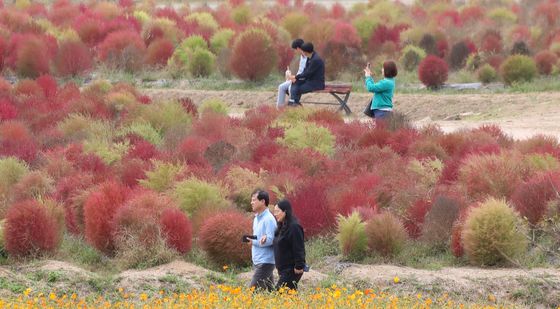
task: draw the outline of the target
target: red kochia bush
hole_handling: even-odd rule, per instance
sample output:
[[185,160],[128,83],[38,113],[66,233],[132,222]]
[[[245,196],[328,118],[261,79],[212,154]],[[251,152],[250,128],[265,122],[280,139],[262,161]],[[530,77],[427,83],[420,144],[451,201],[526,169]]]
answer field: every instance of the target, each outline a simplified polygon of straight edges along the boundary
[[121,30],[108,34],[107,36],[99,46],[99,58],[103,61],[107,62],[109,65],[129,71],[134,71],[140,69],[142,64],[142,57],[146,48],[144,42],[141,37],[137,32],[130,30]]
[[191,224],[187,216],[177,208],[166,208],[162,213],[160,219],[160,226],[168,246],[176,250],[182,254],[188,253],[190,251],[192,243],[192,229]]
[[150,248],[157,244],[158,238],[160,237],[159,228],[159,217],[163,209],[173,206],[171,200],[156,193],[151,191],[135,191],[136,196],[127,201],[123,206],[117,209],[114,218],[115,237],[117,248],[120,244],[120,240],[125,240],[129,237],[133,237],[139,241],[141,245],[146,248]]
[[90,70],[92,66],[92,56],[86,45],[80,41],[66,41],[61,44],[55,59],[55,68],[59,75],[66,76],[77,76]]
[[546,214],[549,202],[553,199],[557,197],[557,191],[560,187],[560,179],[558,174],[550,173],[546,173],[542,174],[538,174],[517,186],[512,196],[512,202],[516,209],[524,217],[526,217],[531,224],[536,224],[543,219]]
[[558,58],[555,53],[554,53],[550,51],[542,51],[535,55],[535,60],[537,67],[539,73],[543,75],[550,75],[552,71],[553,66],[558,62]]
[[99,185],[99,187],[91,192],[86,201],[84,206],[85,230],[86,240],[93,246],[100,251],[106,254],[112,254],[115,248],[114,237],[116,227],[113,221],[115,215],[120,207],[125,203],[127,195],[127,188],[123,185],[114,181],[108,181]]
[[30,163],[35,159],[38,151],[36,144],[30,132],[24,124],[16,121],[8,121],[0,124],[0,156],[14,156]]
[[5,99],[0,99],[0,121],[2,121],[14,119],[17,117],[18,111],[17,113],[17,108],[9,101]]
[[438,57],[433,55],[428,55],[425,59],[421,61],[418,67],[418,72],[419,78],[423,84],[432,89],[438,88],[444,84],[448,77],[448,66],[445,61]]
[[230,68],[239,78],[246,80],[261,80],[270,74],[275,67],[278,60],[278,55],[270,36],[263,30],[254,28],[250,28],[239,35],[235,40],[232,50],[230,61]]
[[85,15],[80,15],[73,24],[73,27],[80,37],[82,42],[83,42],[89,46],[94,46],[103,40],[106,34],[105,29],[105,23],[103,19]]
[[155,40],[151,42],[146,51],[145,61],[148,65],[155,66],[159,66],[163,67],[166,66],[168,60],[174,52],[174,47],[173,43],[169,40],[164,38],[160,38]]
[[[8,61],[20,76],[34,78],[42,74],[49,73],[49,68],[50,62],[56,53],[57,49],[57,41],[52,37],[43,35],[25,34],[14,34],[11,39],[9,45],[10,47]],[[42,52],[36,52],[40,50]]]
[[330,228],[334,226],[335,221],[335,212],[329,208],[327,199],[326,197],[328,190],[326,183],[322,180],[305,185],[294,193],[288,196],[288,198],[292,205],[295,216],[299,219],[305,233],[306,238],[314,236],[327,231]]
[[5,247],[9,254],[17,257],[38,256],[47,253],[53,252],[58,248],[61,238],[61,234],[60,227],[57,223],[53,215],[48,212],[46,207],[33,200],[29,200],[20,203],[14,204],[7,212],[4,230]]
[[252,224],[251,219],[247,216],[237,211],[230,210],[215,214],[209,217],[203,222],[199,232],[199,241],[202,248],[208,255],[210,259],[219,265],[235,264],[238,265],[248,265],[251,260],[251,250],[248,245],[241,243],[242,235],[251,234]]

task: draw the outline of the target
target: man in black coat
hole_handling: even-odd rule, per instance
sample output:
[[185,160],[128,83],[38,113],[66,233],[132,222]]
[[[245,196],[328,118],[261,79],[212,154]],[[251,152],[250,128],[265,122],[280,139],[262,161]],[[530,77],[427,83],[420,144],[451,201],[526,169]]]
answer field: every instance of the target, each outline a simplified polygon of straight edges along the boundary
[[294,84],[292,85],[290,95],[289,106],[295,106],[300,105],[300,99],[302,94],[311,92],[317,90],[325,89],[325,71],[324,62],[314,50],[313,44],[309,42],[302,44],[301,49],[307,58],[307,62],[303,72],[293,77]]

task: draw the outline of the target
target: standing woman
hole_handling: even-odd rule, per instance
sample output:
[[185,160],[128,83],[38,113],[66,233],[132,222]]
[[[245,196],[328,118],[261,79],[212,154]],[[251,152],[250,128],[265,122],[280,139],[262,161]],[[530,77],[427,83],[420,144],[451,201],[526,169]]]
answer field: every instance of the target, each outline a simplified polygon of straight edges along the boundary
[[297,219],[293,214],[291,205],[289,201],[284,199],[278,202],[274,210],[274,214],[278,223],[273,244],[276,267],[279,275],[279,280],[276,286],[276,290],[285,287],[296,290],[297,285],[303,274],[306,263],[305,258],[304,233]]
[[373,112],[373,115],[377,122],[379,120],[387,120],[387,118],[391,116],[393,108],[393,97],[395,86],[395,78],[397,75],[397,67],[394,61],[384,61],[382,69],[382,75],[385,77],[375,82],[370,68],[369,63],[364,70],[366,87],[369,92],[373,92],[374,96],[370,107]]

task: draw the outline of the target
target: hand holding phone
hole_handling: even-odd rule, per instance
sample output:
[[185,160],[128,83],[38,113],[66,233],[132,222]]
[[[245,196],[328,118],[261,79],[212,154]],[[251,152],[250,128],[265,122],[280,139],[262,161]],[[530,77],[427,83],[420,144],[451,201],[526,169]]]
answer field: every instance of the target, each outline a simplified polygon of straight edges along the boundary
[[256,240],[257,238],[257,236],[255,235],[243,235],[242,238],[242,242],[249,243],[251,239]]

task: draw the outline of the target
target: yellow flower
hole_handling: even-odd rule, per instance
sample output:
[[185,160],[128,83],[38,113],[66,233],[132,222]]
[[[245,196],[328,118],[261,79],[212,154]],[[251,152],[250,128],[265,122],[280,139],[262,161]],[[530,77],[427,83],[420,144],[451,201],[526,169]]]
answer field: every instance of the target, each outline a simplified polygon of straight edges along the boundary
[[51,292],[49,295],[49,299],[52,300],[56,300],[57,297],[55,293]]
[[142,301],[146,301],[148,297],[147,298],[147,294],[143,293],[141,295],[140,293],[140,298]]
[[400,281],[399,277],[397,276],[395,276],[393,280],[395,284],[398,284]]
[[492,302],[496,302],[496,298],[493,294],[489,294],[488,297],[488,301]]
[[27,295],[28,297],[31,291],[30,287],[29,289],[28,287],[24,292],[23,294],[27,297]]
[[223,268],[223,271],[227,271],[229,268],[229,266],[227,265],[225,265],[221,268]]

